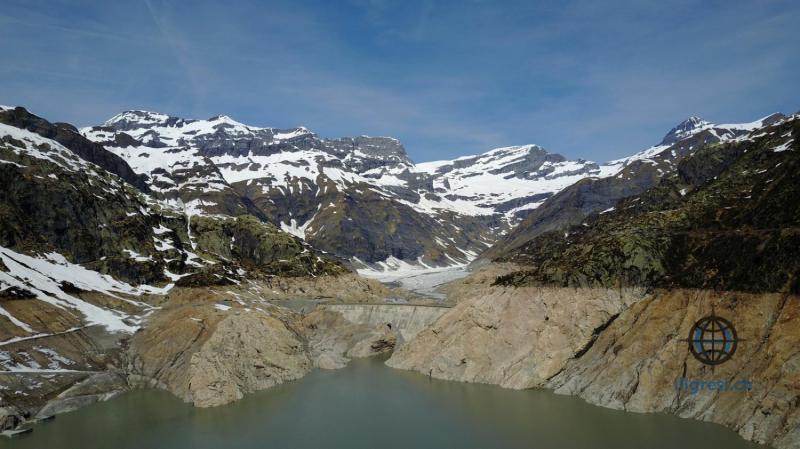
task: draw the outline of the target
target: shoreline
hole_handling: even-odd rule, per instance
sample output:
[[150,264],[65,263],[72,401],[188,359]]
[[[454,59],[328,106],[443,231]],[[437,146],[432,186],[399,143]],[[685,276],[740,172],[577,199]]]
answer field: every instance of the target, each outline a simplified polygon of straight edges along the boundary
[[[154,387],[134,387],[118,393],[112,398],[74,410],[78,414],[92,412],[92,407],[123,400],[131,400],[130,394],[142,392],[148,395],[152,392],[162,392],[168,395],[158,397],[175,405],[166,408],[172,409],[176,406],[185,412],[177,416],[198,416],[205,421],[214,420],[213,415],[227,416],[240,410],[257,410],[265,400],[272,402],[272,397],[289,399],[317,390],[312,386],[320,379],[345,378],[346,383],[359,383],[352,377],[381,374],[379,370],[389,370],[389,377],[397,377],[413,384],[428,384],[432,381],[424,374],[395,369],[385,365],[386,356],[377,356],[367,359],[355,360],[343,370],[334,370],[314,369],[302,378],[271,388],[250,394],[241,400],[221,406],[203,409],[193,407],[167,391]],[[536,388],[520,391],[514,391],[490,384],[474,384],[433,379],[433,383],[425,389],[432,392],[479,391],[495,396],[512,398],[516,401],[538,403],[540,407],[544,406],[543,400],[564,406],[579,403],[577,407],[593,414],[612,416],[621,421],[640,420],[662,422],[670,422],[681,417],[666,413],[630,413],[592,404],[577,396],[562,395],[546,388]],[[742,442],[744,447],[748,443],[729,429],[719,424],[694,420],[678,419],[696,429],[712,429],[713,434],[726,434]],[[15,445],[15,442],[38,438],[36,430],[41,426],[36,425],[33,432],[11,438],[0,439],[0,448],[4,444]],[[270,405],[268,413],[282,413]],[[56,416],[54,421],[60,425],[59,420],[65,417]],[[354,370],[362,370],[357,376],[350,371]],[[773,449],[769,446],[759,445],[754,447]],[[677,423],[678,428],[683,428],[683,424]],[[484,425],[491,425],[491,421],[487,421]]]

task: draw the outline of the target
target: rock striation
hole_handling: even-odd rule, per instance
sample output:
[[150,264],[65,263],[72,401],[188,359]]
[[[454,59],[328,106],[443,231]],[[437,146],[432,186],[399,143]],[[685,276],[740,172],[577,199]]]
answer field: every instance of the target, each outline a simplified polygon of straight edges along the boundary
[[[417,337],[394,352],[386,365],[415,371],[441,379],[494,384],[507,388],[550,388],[561,394],[577,395],[594,404],[634,412],[665,412],[722,424],[735,430],[744,438],[779,448],[797,448],[800,434],[800,411],[797,400],[800,388],[798,320],[800,316],[800,297],[783,293],[745,293],[684,289],[651,291],[573,288],[487,286],[483,292],[459,298],[457,304]],[[742,340],[733,360],[712,370],[693,358],[685,341],[694,322],[713,311],[734,323]],[[679,378],[698,379],[749,380],[754,386],[750,392],[726,392],[704,391],[695,394],[674,387]]]
[[509,388],[522,389],[540,386],[562,369],[566,361],[585,348],[597,333],[617,317],[620,312],[643,297],[644,293],[637,290],[619,292],[605,289],[588,290],[541,288],[505,288],[493,287],[488,295],[485,290],[478,294],[459,299],[457,304],[438,319],[432,326],[418,334],[415,339],[397,350],[387,362],[390,367],[415,370],[440,379],[495,384]]
[[[800,300],[798,293],[798,203],[788,199],[797,197],[799,115],[771,123],[731,142],[703,146],[681,160],[670,175],[642,193],[619,201],[614,208],[584,218],[579,225],[539,234],[508,254],[502,267],[490,266],[448,288],[457,305],[387,360],[390,366],[413,370],[444,379],[497,384],[509,388],[549,387],[559,393],[576,395],[598,405],[637,412],[666,412],[729,426],[747,439],[783,449],[800,447],[800,385],[798,335]],[[732,321],[742,339],[733,359],[712,369],[692,357],[687,340],[694,322],[713,313]],[[745,391],[686,390],[679,381],[693,382],[750,382],[753,388]],[[673,134],[688,133],[689,125]]]

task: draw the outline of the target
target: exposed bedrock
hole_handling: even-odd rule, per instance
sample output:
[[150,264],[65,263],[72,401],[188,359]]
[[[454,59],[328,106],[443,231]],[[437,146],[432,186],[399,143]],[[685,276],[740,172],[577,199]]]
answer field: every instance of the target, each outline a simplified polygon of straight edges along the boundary
[[305,351],[303,340],[299,332],[299,316],[283,309],[272,307],[269,311],[242,307],[228,308],[209,303],[174,307],[159,313],[151,319],[145,329],[135,335],[131,341],[131,354],[128,368],[130,382],[137,386],[152,386],[167,389],[184,400],[200,407],[217,406],[240,399],[246,394],[301,377],[311,369],[312,365]]
[[[162,308],[147,319],[143,328],[131,338],[127,366],[130,383],[134,386],[162,388],[199,407],[217,406],[241,399],[244,395],[302,377],[313,368],[334,369],[344,367],[353,357],[366,357],[392,351],[397,345],[410,338],[445,312],[446,308],[405,305],[355,304],[330,304],[319,306],[305,315],[280,307],[246,291],[208,291],[198,288],[173,291]],[[357,290],[360,284],[350,288]]]
[[[726,425],[747,439],[781,448],[800,448],[800,297],[783,294],[759,294],[686,289],[645,291],[630,290],[515,287],[488,287],[460,300],[457,305],[409,343],[397,349],[387,363],[391,367],[413,370],[442,379],[495,384],[509,388],[546,387],[562,394],[577,395],[594,404],[636,412],[667,412]],[[742,340],[733,358],[713,370],[693,358],[685,341],[695,321],[713,312],[733,322]],[[676,378],[695,380],[752,381],[752,391],[700,391],[695,394],[675,388]]]
[[[642,298],[643,293],[635,290],[621,292],[603,289],[585,290],[528,287],[524,288],[494,288],[490,294],[478,289],[475,295],[461,300],[429,328],[419,333],[416,338],[396,351],[386,364],[392,367],[415,370],[440,379],[497,384],[509,388],[527,388],[539,386],[562,369],[567,360],[586,347],[596,333],[606,325],[627,306]],[[574,300],[580,295],[583,299],[579,301]]]
[[[569,360],[562,371],[545,385],[559,393],[577,395],[594,404],[637,412],[669,412],[684,417],[719,423],[731,428],[747,439],[781,448],[800,448],[800,319],[800,296],[784,294],[753,294],[696,290],[661,291],[625,311],[598,338],[594,345],[581,357]],[[711,313],[713,306],[716,314],[732,321],[741,340],[732,359],[712,369],[693,358],[685,342],[693,325],[698,319]],[[675,387],[676,379],[681,377],[694,380],[752,381],[752,390],[748,392],[680,391]]]

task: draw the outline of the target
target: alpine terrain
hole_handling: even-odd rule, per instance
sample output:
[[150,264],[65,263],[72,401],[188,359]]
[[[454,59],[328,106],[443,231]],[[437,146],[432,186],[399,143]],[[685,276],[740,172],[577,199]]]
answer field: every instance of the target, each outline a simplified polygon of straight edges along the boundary
[[[200,121],[144,111],[124,111],[98,126],[82,128],[51,122],[20,107],[0,107],[0,429],[10,436],[33,429],[32,424],[136,388],[160,388],[198,407],[222,406],[253,392],[298,379],[315,369],[342,369],[351,359],[384,354],[388,365],[442,379],[495,384],[509,388],[547,388],[603,406],[641,412],[664,412],[725,424],[747,439],[781,448],[800,448],[800,356],[798,345],[800,216],[797,180],[800,115],[775,114],[744,124],[713,124],[693,116],[668,132],[657,145],[607,163],[568,159],[532,144],[500,148],[454,160],[414,163],[398,140],[388,137],[323,138],[302,127],[287,129],[247,126],[223,115]],[[711,310],[736,322],[743,341],[735,359],[713,371],[691,358],[683,340],[693,322]],[[671,387],[675,378],[712,375],[732,379],[745,376],[758,387],[744,396],[731,393],[691,395]]]
[[[486,254],[491,255],[545,229],[573,222],[584,214],[609,207],[619,198],[643,191],[673,169],[675,163],[701,145],[733,139],[782,117],[779,113],[748,124],[714,125],[692,116],[665,135],[661,143],[625,159],[602,164],[581,160],[570,160],[532,144],[498,149],[454,160],[414,164],[398,139],[366,136],[325,139],[302,127],[290,129],[260,128],[242,124],[224,115],[205,120],[186,119],[145,111],[126,111],[98,126],[82,129],[80,133],[125,160],[146,182],[153,195],[182,210],[189,216],[250,214],[275,225],[323,251],[339,256],[359,268],[395,269],[411,264],[420,267],[464,264],[470,262],[523,220],[523,225],[503,239],[503,243]],[[559,201],[544,202],[559,193]]]

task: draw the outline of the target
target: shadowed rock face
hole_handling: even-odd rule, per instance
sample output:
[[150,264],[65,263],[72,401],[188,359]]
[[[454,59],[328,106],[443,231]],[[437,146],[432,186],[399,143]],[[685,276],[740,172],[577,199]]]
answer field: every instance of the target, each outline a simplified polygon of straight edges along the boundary
[[[360,136],[358,137],[347,137],[336,139],[329,139],[324,141],[324,147],[332,154],[342,159],[343,165],[357,173],[361,173],[380,168],[391,168],[405,165],[409,166],[414,164],[408,156],[404,147],[397,139],[386,137],[378,137]],[[360,157],[352,157],[356,153]]]
[[[127,167],[123,160],[72,130],[50,123],[19,109],[0,111],[0,119],[23,126],[10,128],[0,138],[0,186],[0,246],[27,254],[57,253],[87,268],[136,284],[166,282],[165,269],[174,274],[188,274],[211,262],[220,262],[215,269],[223,274],[236,271],[236,267],[246,265],[248,270],[272,275],[297,276],[344,273],[342,266],[327,257],[321,257],[296,238],[252,216],[232,217],[246,213],[246,208],[236,209],[232,203],[228,217],[188,219],[183,210],[174,209],[133,188],[115,173],[106,170],[99,163],[116,161]],[[88,160],[86,154],[73,151],[76,142],[95,152],[94,161]],[[68,144],[42,136],[51,134]],[[70,134],[72,140],[65,139],[64,133]]]
[[143,192],[149,192],[146,176],[136,174],[130,167],[125,160],[107,150],[102,146],[83,137],[74,126],[63,123],[53,124],[37,116],[30,113],[22,107],[8,110],[0,110],[0,123],[28,130],[44,137],[55,141],[66,147],[85,160],[91,162],[116,175]]
[[521,247],[530,242],[537,236],[548,232],[562,229],[579,223],[587,216],[594,212],[601,211],[613,206],[619,199],[641,193],[658,182],[660,174],[657,168],[650,164],[635,162],[625,169],[617,176],[605,178],[589,178],[583,179],[550,197],[540,206],[531,212],[524,221],[479,256],[480,261],[501,261],[506,259]]

